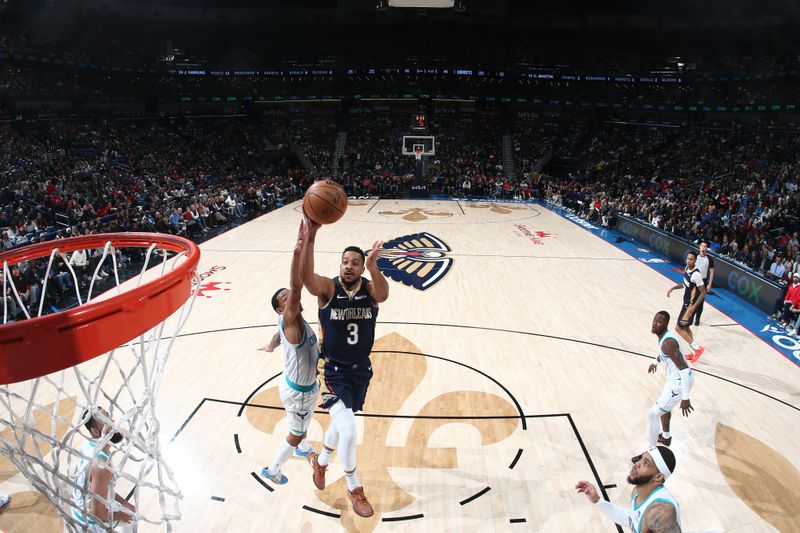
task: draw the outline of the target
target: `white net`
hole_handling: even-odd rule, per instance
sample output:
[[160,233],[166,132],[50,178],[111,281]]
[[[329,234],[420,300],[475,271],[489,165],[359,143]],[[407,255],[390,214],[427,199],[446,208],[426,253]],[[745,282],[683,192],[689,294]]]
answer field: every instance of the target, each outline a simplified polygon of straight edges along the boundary
[[[106,530],[127,524],[135,532],[141,523],[164,524],[168,532],[180,517],[178,502],[182,497],[172,472],[163,459],[160,443],[160,427],[156,415],[156,398],[167,358],[190,312],[196,293],[194,289],[186,304],[152,329],[103,355],[64,370],[24,382],[0,386],[0,450],[35,488],[53,503],[69,531]],[[153,244],[148,248],[116,248],[108,241],[103,248],[63,254],[56,248],[48,257],[17,265],[3,263],[3,323],[61,311],[66,307],[82,306],[95,299],[112,298],[180,266],[187,254],[172,252]],[[39,283],[37,291],[30,282]]]

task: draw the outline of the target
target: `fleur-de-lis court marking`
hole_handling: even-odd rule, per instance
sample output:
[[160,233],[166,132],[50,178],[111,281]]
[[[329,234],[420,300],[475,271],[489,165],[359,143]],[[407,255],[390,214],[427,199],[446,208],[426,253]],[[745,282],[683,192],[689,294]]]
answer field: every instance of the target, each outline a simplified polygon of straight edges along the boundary
[[485,203],[483,204],[470,204],[469,207],[479,209],[490,208],[490,211],[495,213],[502,214],[508,214],[512,212],[512,210],[524,210],[528,208],[521,206],[507,205],[509,206],[493,203]]
[[[391,417],[365,417],[363,434],[357,450],[357,471],[366,493],[375,510],[373,517],[366,519],[355,516],[345,494],[346,482],[343,476],[333,480],[329,469],[327,489],[314,492],[322,502],[341,511],[341,524],[348,531],[372,531],[380,521],[383,514],[398,511],[410,505],[416,498],[394,482],[388,468],[443,469],[458,469],[458,459],[454,441],[453,447],[430,448],[427,443],[437,429],[451,423],[470,424],[480,432],[483,446],[502,441],[514,433],[520,422],[515,408],[507,399],[490,393],[475,391],[450,391],[431,398],[419,411],[408,432],[404,446],[387,445],[390,430],[394,421]],[[374,374],[365,405],[366,413],[401,414],[402,407],[423,381],[427,372],[427,359],[413,343],[399,334],[391,333],[376,340],[371,357]],[[286,417],[282,410],[247,407],[246,414],[252,426],[271,434],[279,421]],[[280,405],[278,390],[275,386],[258,393],[249,403],[261,405]],[[454,414],[479,417],[509,417],[505,418],[462,419],[454,420],[443,417]],[[327,414],[315,414],[315,418],[326,429],[331,420]],[[320,449],[321,443],[314,442],[315,449]],[[308,474],[310,486],[311,469]]]
[[405,220],[413,222],[417,222],[428,219],[430,217],[449,217],[453,216],[453,213],[444,211],[438,211],[422,208],[414,207],[412,208],[396,211],[380,211],[379,214],[383,216],[401,216]]

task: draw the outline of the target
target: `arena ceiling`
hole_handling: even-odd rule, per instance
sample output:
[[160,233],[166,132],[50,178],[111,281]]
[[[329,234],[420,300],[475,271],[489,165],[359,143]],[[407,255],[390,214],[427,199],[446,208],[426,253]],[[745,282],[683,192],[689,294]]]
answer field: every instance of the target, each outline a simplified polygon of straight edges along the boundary
[[392,8],[377,11],[376,6],[389,0],[58,0],[4,0],[0,5],[0,12],[12,9],[30,13],[44,9],[56,9],[95,14],[101,13],[120,18],[158,18],[165,15],[180,17],[181,13],[195,19],[198,11],[223,19],[235,18],[235,12],[245,10],[254,15],[279,12],[284,17],[301,21],[316,17],[318,22],[373,22],[377,19],[390,21],[417,18],[451,21],[473,24],[517,23],[521,20],[549,18],[576,18],[609,15],[634,15],[657,18],[662,21],[676,20],[745,19],[773,16],[800,18],[800,5],[794,0],[660,0],[547,0],[454,0],[465,9],[412,9]]

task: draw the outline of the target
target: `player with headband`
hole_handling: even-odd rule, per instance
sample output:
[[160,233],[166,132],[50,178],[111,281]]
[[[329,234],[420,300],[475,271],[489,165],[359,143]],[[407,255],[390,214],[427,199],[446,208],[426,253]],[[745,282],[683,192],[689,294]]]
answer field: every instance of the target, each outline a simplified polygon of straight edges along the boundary
[[579,481],[575,487],[577,492],[582,493],[607,517],[619,525],[630,527],[636,533],[672,533],[681,532],[679,506],[677,500],[663,484],[675,472],[676,458],[669,448],[662,446],[652,446],[641,454],[632,458],[633,466],[626,480],[634,486],[628,510],[600,498],[595,486],[587,481]]

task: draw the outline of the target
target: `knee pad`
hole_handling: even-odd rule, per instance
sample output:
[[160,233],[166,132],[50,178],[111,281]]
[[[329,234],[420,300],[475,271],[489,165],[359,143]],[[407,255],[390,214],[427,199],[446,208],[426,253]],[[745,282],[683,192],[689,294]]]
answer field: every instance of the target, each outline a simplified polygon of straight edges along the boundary
[[339,444],[340,448],[355,446],[356,432],[356,428],[354,412],[350,408],[346,408],[343,403],[340,401],[331,407],[330,411],[332,422],[339,434]]

